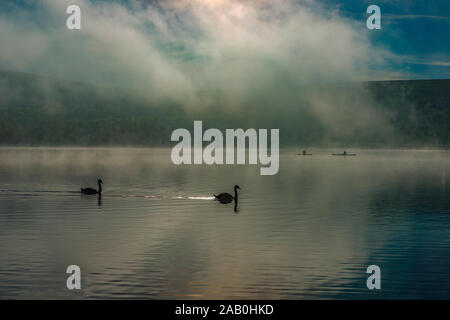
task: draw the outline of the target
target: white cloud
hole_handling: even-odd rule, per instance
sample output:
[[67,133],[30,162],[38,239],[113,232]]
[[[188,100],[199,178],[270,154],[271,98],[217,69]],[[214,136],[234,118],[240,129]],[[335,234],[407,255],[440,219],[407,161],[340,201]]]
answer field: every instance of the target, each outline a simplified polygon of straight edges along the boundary
[[[227,99],[239,99],[260,88],[277,87],[275,83],[294,86],[317,81],[354,80],[368,77],[368,64],[382,63],[386,52],[371,46],[364,28],[331,12],[327,12],[311,0],[296,5],[293,1],[249,1],[245,2],[217,0],[213,1],[161,1],[158,6],[142,6],[137,1],[128,6],[108,3],[94,3],[85,0],[71,1],[46,0],[34,14],[41,18],[28,19],[34,13],[19,9],[12,15],[0,16],[0,40],[8,45],[0,51],[0,66],[14,69],[92,82],[145,88],[154,96],[180,96],[184,103],[189,101],[198,103],[198,91],[217,90]],[[82,9],[82,31],[69,31],[65,28],[66,6],[73,3],[79,4]]]
[[[33,12],[18,8],[11,14],[0,14],[0,43],[8,43],[7,49],[0,50],[0,68],[5,68],[100,84],[139,88],[152,101],[171,100],[186,107],[206,107],[219,104],[232,111],[250,105],[260,104],[264,107],[281,108],[300,104],[314,109],[314,113],[326,124],[333,123],[329,116],[338,114],[333,96],[312,100],[318,93],[310,94],[299,87],[332,82],[346,82],[370,78],[373,65],[382,65],[393,55],[385,49],[372,46],[368,38],[368,32],[364,25],[342,17],[336,12],[327,11],[313,0],[298,2],[287,0],[274,1],[194,0],[169,0],[146,6],[134,0],[127,5],[81,0],[46,0]],[[70,31],[66,29],[66,7],[70,4],[79,4],[82,10],[82,31]],[[345,113],[353,113],[352,121],[359,122],[355,119],[360,103],[370,105],[370,96],[365,100],[340,99],[346,104]],[[351,134],[351,123],[341,116],[346,136]],[[370,120],[365,117],[358,125],[369,125]],[[340,122],[332,124],[337,133]]]

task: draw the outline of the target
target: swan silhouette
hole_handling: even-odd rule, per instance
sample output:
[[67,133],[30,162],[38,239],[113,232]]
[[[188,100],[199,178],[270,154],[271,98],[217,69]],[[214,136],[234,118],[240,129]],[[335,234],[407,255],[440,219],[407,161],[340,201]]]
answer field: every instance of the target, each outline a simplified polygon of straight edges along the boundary
[[96,189],[88,187],[89,188],[81,188],[81,192],[84,194],[98,194],[100,195],[102,193],[102,189],[101,184],[103,184],[103,181],[100,179],[98,179],[98,192]]
[[226,204],[231,202],[234,200],[235,200],[237,204],[238,198],[237,188],[238,189],[242,189],[237,185],[234,186],[234,191],[235,193],[234,198],[231,194],[227,193],[222,193],[218,195],[216,195],[214,194],[215,199],[219,201],[221,203]]

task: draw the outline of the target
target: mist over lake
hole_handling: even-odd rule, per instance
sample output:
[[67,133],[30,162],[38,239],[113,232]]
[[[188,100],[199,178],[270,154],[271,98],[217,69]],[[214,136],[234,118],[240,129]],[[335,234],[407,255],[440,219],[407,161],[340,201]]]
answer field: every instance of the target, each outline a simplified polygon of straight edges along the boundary
[[[237,317],[247,318],[248,305],[238,300],[251,299],[276,309],[272,315],[249,311],[252,317],[286,319],[304,309],[299,303],[288,301],[294,312],[277,300],[326,299],[450,299],[450,214],[449,179],[450,164],[450,41],[450,0],[417,1],[272,0],[13,0],[0,3],[0,299],[170,299],[142,304],[147,316],[158,310],[177,319],[195,314],[184,312],[186,304],[198,305],[195,316],[214,318],[219,308],[207,299],[225,299]],[[37,314],[37,309],[14,306],[13,314],[28,309]],[[336,315],[336,308],[319,308],[313,303],[314,312],[328,309]],[[123,305],[125,318],[136,308]],[[115,301],[112,308],[100,307],[118,315]]]
[[[0,298],[76,299],[81,298],[167,298],[206,299],[219,298],[272,299],[327,298],[386,299],[449,298],[450,286],[450,206],[449,189],[450,155],[448,151],[426,150],[353,150],[357,157],[332,157],[333,149],[310,150],[314,156],[297,156],[298,150],[284,149],[280,151],[280,172],[274,176],[260,176],[258,166],[240,165],[221,166],[193,165],[176,166],[170,162],[170,149],[138,148],[0,148]],[[74,263],[82,269],[82,290],[67,291],[65,269]],[[234,213],[233,204],[224,205],[213,199],[213,192],[231,192],[234,184],[240,185],[238,211]],[[370,265],[379,265],[382,273],[382,290],[368,291],[366,268]],[[80,194],[80,186],[96,186],[97,176],[104,180],[102,196]]]

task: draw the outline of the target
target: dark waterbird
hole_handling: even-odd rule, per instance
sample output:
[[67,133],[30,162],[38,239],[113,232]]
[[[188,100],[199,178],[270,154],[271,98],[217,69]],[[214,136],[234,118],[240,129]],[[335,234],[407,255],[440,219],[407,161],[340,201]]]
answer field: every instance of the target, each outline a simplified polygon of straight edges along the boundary
[[238,197],[237,189],[239,189],[241,188],[237,185],[234,186],[234,191],[235,193],[234,198],[231,194],[227,193],[222,193],[218,195],[216,195],[214,194],[215,199],[219,201],[221,203],[226,204],[232,202],[234,199],[237,203]]
[[89,188],[81,188],[81,192],[84,194],[100,194],[102,193],[102,189],[101,184],[102,186],[103,182],[101,179],[98,179],[98,190],[97,190],[93,188],[87,187]]

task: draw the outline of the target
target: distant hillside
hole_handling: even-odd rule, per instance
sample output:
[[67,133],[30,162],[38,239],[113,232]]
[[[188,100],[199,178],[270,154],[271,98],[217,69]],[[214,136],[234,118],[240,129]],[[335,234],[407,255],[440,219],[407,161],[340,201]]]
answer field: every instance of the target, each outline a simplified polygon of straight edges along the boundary
[[412,144],[449,146],[450,142],[450,79],[444,80],[420,80],[398,81],[389,81],[369,82],[368,87],[378,104],[390,114],[390,120],[392,124],[397,131],[398,135],[396,143],[404,145]]
[[159,106],[152,106],[131,92],[113,88],[94,87],[75,82],[63,81],[25,74],[9,72],[0,72],[0,126],[4,129],[0,130],[0,145],[107,145],[113,144],[122,145],[127,145],[131,144],[144,145],[152,144],[157,145],[167,144],[167,137],[172,130],[167,118],[176,123],[182,123],[185,118],[181,109],[171,105]]
[[[262,110],[254,106],[231,112],[220,106],[213,106],[206,110],[196,110],[187,112],[183,107],[169,102],[153,104],[142,96],[130,90],[96,87],[74,82],[53,79],[21,73],[0,71],[0,145],[139,145],[156,146],[171,145],[170,135],[173,130],[180,127],[190,129],[194,120],[204,120],[204,127],[231,128],[280,128],[280,145],[285,146],[305,146],[330,144],[337,145],[366,146],[448,146],[450,130],[450,80],[390,81],[370,82],[357,85],[366,90],[373,100],[376,109],[384,115],[392,128],[389,133],[360,129],[344,136],[330,133],[326,125],[317,118],[310,109],[295,106],[287,108],[276,106]],[[352,85],[346,85],[345,88],[319,89],[333,92],[348,91]]]

